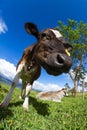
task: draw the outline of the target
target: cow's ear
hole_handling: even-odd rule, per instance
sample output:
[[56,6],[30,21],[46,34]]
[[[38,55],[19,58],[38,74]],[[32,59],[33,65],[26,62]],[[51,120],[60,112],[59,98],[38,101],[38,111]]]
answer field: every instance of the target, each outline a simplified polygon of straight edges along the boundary
[[35,24],[28,22],[26,23],[25,24],[25,29],[29,34],[33,35],[38,39],[39,32],[37,26]]
[[67,44],[63,44],[66,50],[67,49],[69,52],[72,51],[73,48],[70,44],[66,43]]

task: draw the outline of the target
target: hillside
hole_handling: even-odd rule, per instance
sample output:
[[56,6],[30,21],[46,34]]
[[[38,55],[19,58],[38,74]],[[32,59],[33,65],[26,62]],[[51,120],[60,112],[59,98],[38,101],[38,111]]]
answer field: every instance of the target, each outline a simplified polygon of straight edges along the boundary
[[9,85],[12,83],[11,80],[10,80],[5,77],[1,75],[0,76],[0,82],[2,82]]
[[[0,73],[0,82],[5,83],[3,84],[11,85],[12,83],[12,81],[7,78],[4,76],[3,77]],[[21,87],[21,83],[17,83],[19,84],[16,86],[20,88]]]
[[[8,107],[6,108],[0,108],[0,130],[86,130],[87,128],[87,95],[86,93],[84,101],[82,101],[81,93],[77,98],[71,97],[64,97],[61,103],[58,103],[49,101],[45,101],[37,100],[35,96],[36,94],[35,90],[30,93],[30,104],[29,111],[27,112],[23,110],[22,106],[23,100],[19,99],[20,91],[20,89],[16,88],[12,97],[12,99]],[[3,98],[8,91],[9,87],[8,86],[1,83],[0,84],[0,102],[1,102]]]

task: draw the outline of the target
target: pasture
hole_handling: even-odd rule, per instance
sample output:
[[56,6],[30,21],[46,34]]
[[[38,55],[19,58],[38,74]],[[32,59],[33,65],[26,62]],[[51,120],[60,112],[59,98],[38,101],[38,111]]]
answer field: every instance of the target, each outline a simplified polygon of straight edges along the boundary
[[[13,93],[11,101],[8,107],[4,108],[0,108],[0,130],[86,130],[87,128],[87,94],[85,94],[85,98],[83,101],[80,93],[79,96],[75,98],[73,97],[65,97],[63,98],[61,103],[49,101],[44,101],[37,99],[36,100],[36,96],[37,92],[33,91],[31,91],[30,96],[30,103],[29,110],[28,112],[24,111],[23,107],[22,106],[23,100],[19,98],[20,93],[20,89],[18,88],[16,88]],[[8,86],[1,83],[0,84],[0,102],[1,102],[3,98],[7,93],[9,89],[9,87]]]

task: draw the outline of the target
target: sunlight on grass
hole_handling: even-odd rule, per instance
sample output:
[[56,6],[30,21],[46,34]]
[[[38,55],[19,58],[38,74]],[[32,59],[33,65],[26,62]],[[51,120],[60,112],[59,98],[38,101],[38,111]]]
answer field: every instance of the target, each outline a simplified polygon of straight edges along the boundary
[[[23,100],[19,99],[20,92],[19,88],[15,89],[12,99],[8,107],[6,108],[0,108],[0,130],[2,129],[3,130],[83,130],[87,129],[87,93],[85,96],[85,100],[82,100],[81,95],[81,93],[77,98],[71,97],[64,97],[61,103],[59,103],[48,101],[44,101],[37,99],[36,98],[36,92],[32,91],[30,94],[30,101],[29,112],[24,111],[23,107],[22,109]],[[8,91],[9,87],[6,85],[0,83],[0,103]]]

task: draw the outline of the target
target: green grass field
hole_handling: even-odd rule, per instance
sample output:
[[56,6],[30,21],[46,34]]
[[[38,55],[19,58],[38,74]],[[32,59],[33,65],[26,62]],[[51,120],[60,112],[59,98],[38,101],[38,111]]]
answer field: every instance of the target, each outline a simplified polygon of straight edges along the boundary
[[[63,98],[61,103],[58,103],[49,101],[45,101],[37,100],[35,96],[36,96],[36,92],[32,91],[31,90],[30,97],[30,103],[29,110],[28,112],[24,111],[24,110],[22,107],[23,100],[19,98],[20,93],[20,89],[16,88],[13,94],[12,99],[8,107],[4,108],[0,108],[0,130],[86,130],[87,128],[87,94],[85,94],[85,98],[83,101],[80,93],[77,98],[71,97],[65,97]],[[0,84],[0,102],[1,102],[3,98],[7,93],[9,88],[8,86],[1,83]]]

